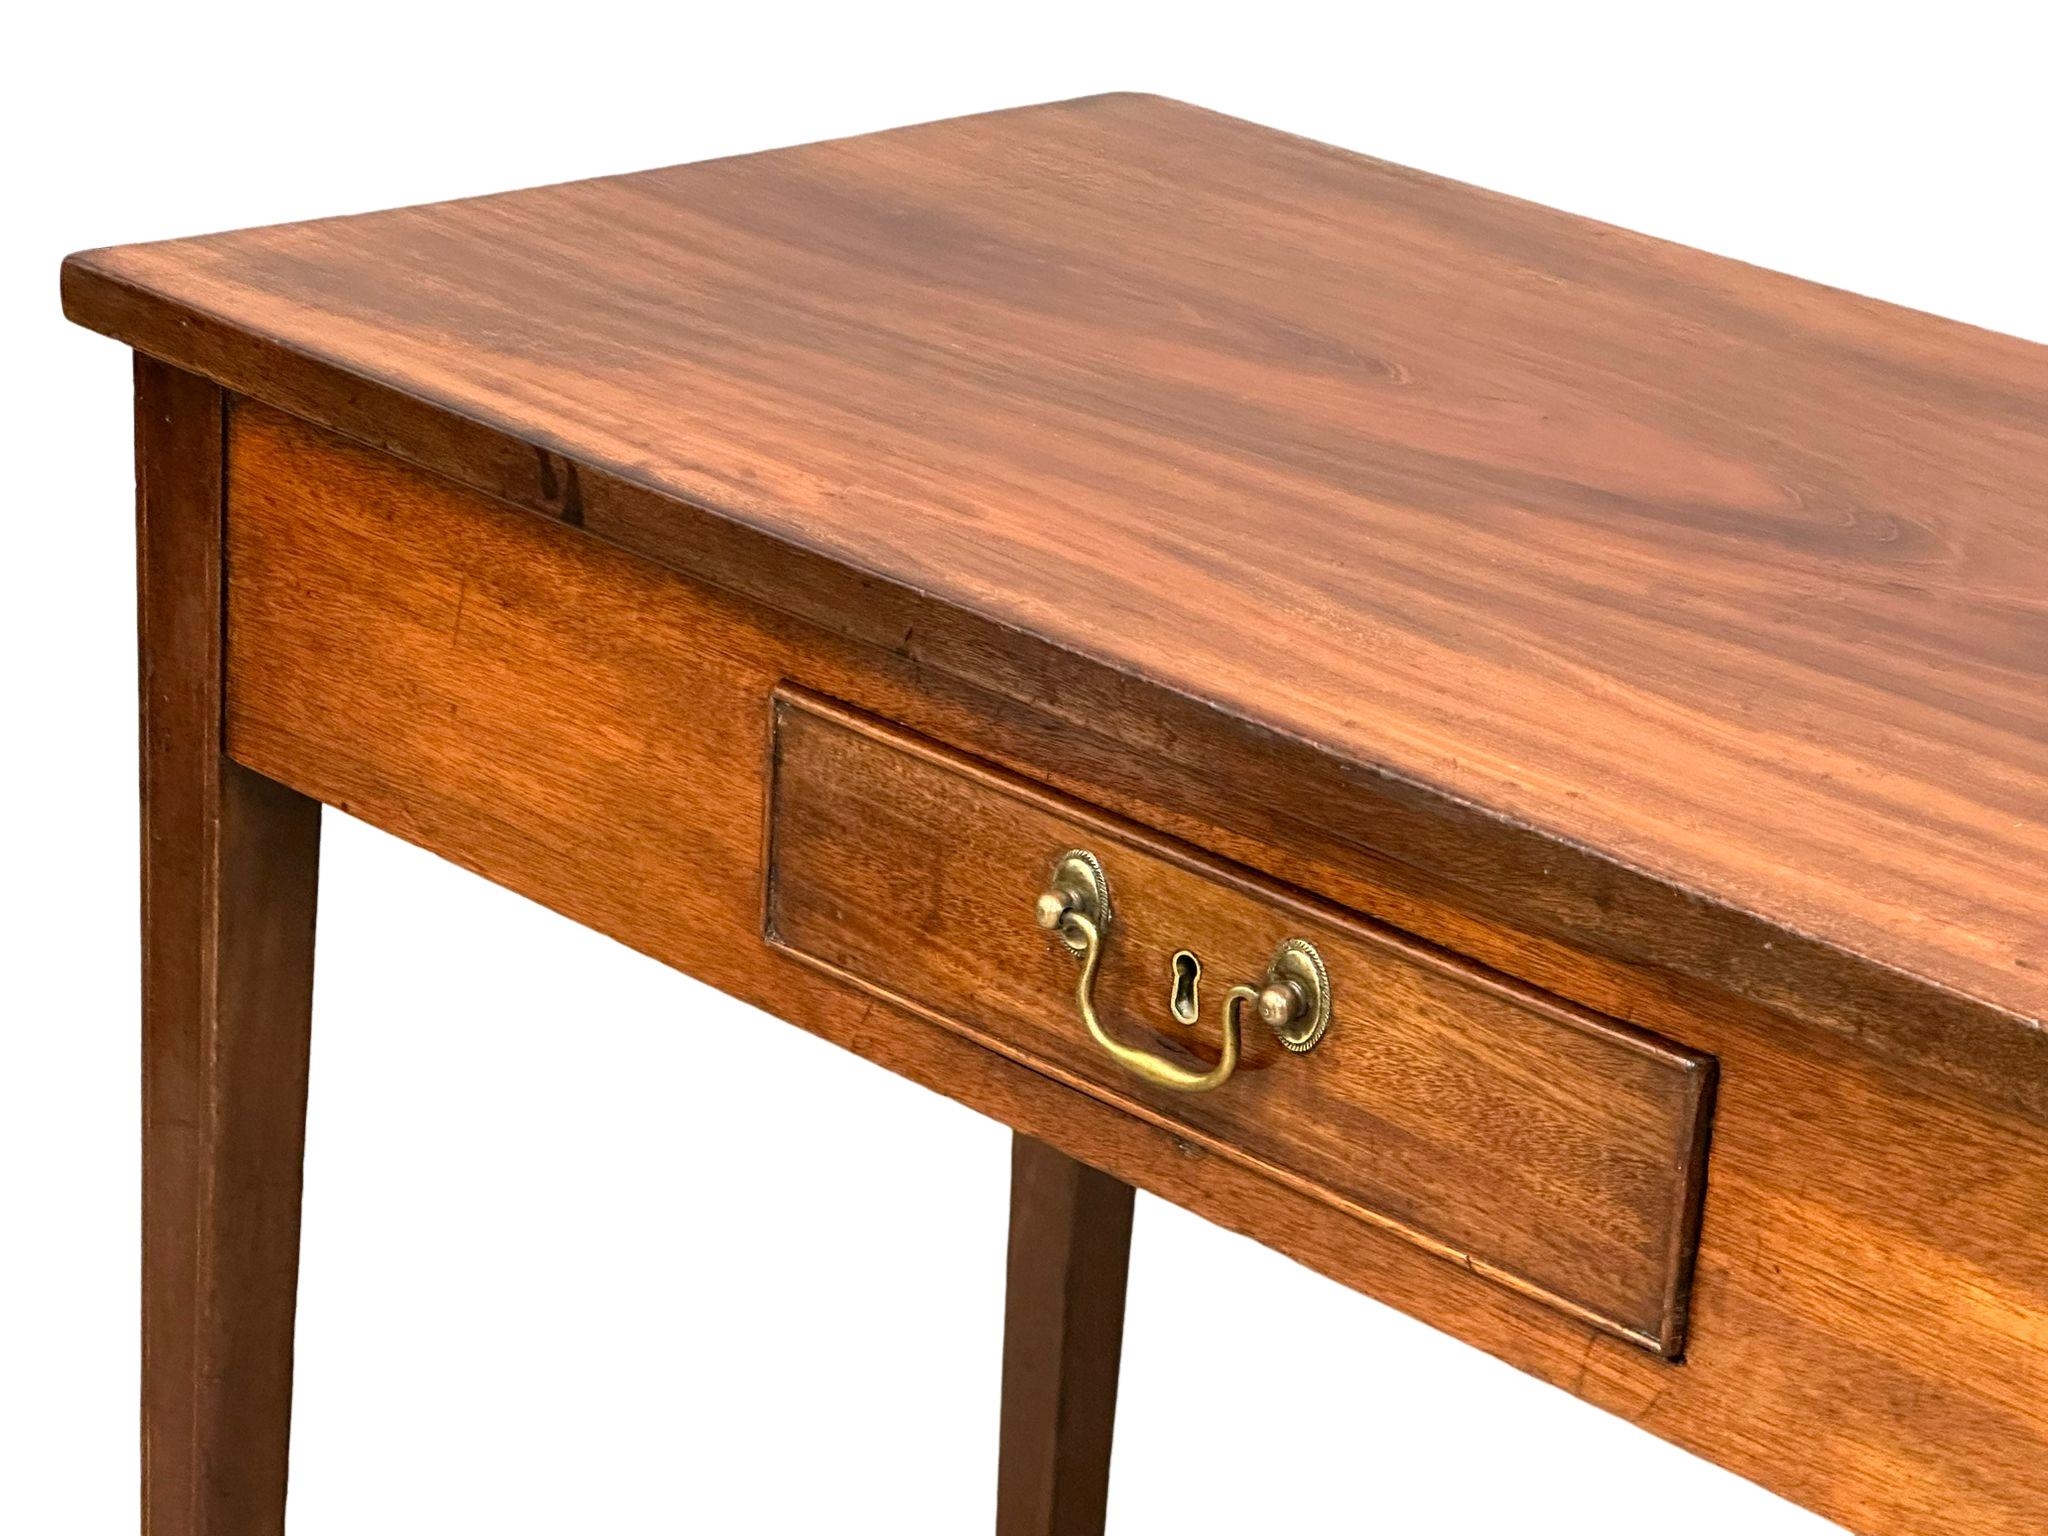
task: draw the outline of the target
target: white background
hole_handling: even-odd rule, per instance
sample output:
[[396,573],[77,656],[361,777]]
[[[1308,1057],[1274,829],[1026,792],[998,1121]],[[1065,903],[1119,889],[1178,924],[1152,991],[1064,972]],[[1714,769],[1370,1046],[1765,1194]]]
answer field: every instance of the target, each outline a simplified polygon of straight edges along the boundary
[[[6,464],[0,962],[0,1530],[26,1536],[133,1529],[137,1287],[136,898],[131,513],[126,354],[59,321],[56,268],[67,249],[387,206],[633,169],[1117,87],[1154,90],[1502,190],[1991,327],[2048,340],[2048,232],[2039,7],[1938,5],[1907,30],[1880,5],[1385,6],[895,6],[868,0],[831,7],[482,7],[462,18],[427,5],[83,6],[4,26]],[[357,824],[329,815],[323,874],[292,1496],[295,1533],[981,1531],[992,1511],[1007,1139],[1000,1128]],[[1638,1530],[1798,1534],[1832,1527],[1267,1252],[1141,1196],[1111,1511],[1120,1532]]]

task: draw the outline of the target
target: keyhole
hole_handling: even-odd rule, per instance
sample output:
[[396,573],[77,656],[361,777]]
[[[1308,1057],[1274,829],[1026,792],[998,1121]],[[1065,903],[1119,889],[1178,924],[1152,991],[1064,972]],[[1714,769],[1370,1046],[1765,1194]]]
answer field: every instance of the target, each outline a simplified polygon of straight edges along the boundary
[[1201,967],[1198,957],[1185,949],[1172,956],[1173,975],[1169,1009],[1177,1020],[1186,1025],[1194,1025],[1199,1019],[1199,997],[1198,993]]

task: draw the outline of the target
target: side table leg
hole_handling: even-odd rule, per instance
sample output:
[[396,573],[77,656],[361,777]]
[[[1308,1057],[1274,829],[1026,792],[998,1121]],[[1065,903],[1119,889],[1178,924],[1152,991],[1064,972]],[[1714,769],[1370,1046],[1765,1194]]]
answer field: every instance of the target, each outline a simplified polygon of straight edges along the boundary
[[1133,1201],[1133,1188],[1020,1133],[1013,1149],[996,1536],[1099,1536],[1103,1532],[1124,1313]]
[[143,1151],[142,1524],[147,1536],[279,1536],[283,1528],[319,824],[318,804],[230,762],[222,751],[222,526],[225,398],[213,383],[137,355],[136,401],[142,738]]

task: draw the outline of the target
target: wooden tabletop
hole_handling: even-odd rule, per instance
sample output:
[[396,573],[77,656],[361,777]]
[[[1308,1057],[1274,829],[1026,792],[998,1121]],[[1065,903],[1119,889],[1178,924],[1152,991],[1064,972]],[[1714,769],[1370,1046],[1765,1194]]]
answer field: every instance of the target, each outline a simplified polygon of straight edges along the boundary
[[2048,349],[1841,293],[1155,98],[1115,96],[989,115],[749,157],[385,213],[89,253],[66,265],[67,305],[81,320],[241,388],[256,360],[312,363],[357,387],[429,405],[1001,629],[1400,781],[1466,815],[1498,821],[1955,997],[2012,1037],[2039,1036],[2048,1006]]

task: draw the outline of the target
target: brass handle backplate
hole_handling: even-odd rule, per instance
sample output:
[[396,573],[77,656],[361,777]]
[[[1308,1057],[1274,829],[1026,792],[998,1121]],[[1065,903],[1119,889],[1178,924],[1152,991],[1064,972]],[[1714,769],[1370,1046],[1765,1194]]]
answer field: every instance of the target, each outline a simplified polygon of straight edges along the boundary
[[[1204,1093],[1220,1087],[1234,1074],[1241,1051],[1240,1006],[1252,1002],[1259,1016],[1288,1050],[1302,1054],[1314,1048],[1328,1028],[1331,1016],[1331,987],[1322,959],[1310,941],[1291,937],[1278,947],[1261,984],[1231,986],[1223,1001],[1221,1054],[1214,1067],[1199,1072],[1116,1039],[1104,1027],[1094,1006],[1094,986],[1112,916],[1108,879],[1098,858],[1084,850],[1069,850],[1056,861],[1048,887],[1037,900],[1036,913],[1040,927],[1056,934],[1082,961],[1075,995],[1081,1019],[1095,1043],[1124,1069],[1146,1082],[1183,1092]],[[1176,954],[1172,1012],[1186,1023],[1194,1011],[1194,981],[1201,969],[1191,950]]]

